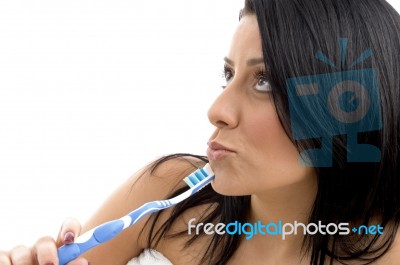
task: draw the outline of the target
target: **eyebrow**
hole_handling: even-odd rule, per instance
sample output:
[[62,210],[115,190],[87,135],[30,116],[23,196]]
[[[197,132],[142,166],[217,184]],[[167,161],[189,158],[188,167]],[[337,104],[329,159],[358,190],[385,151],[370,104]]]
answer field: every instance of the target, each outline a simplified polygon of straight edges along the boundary
[[[264,59],[262,58],[251,58],[246,61],[247,66],[252,66],[262,63],[264,63]],[[234,64],[233,60],[229,59],[228,57],[224,57],[224,61],[229,64],[233,66]]]

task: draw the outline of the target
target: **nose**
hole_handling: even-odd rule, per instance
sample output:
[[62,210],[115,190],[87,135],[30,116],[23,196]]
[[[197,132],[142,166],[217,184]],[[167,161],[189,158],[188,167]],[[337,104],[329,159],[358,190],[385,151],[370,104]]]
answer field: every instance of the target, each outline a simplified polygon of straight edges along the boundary
[[215,126],[220,129],[225,128],[235,128],[238,124],[239,118],[239,114],[240,102],[235,94],[232,87],[227,86],[223,91],[217,98],[211,106],[208,112],[208,117],[210,122]]

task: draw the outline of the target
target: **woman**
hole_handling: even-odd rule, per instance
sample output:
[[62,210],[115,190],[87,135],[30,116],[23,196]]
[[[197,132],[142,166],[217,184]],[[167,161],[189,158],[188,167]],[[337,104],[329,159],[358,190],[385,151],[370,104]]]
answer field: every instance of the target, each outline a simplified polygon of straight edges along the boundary
[[[209,141],[208,158],[216,176],[211,185],[177,206],[146,218],[111,241],[93,249],[70,264],[125,264],[134,257],[130,264],[143,264],[144,259],[153,258],[165,264],[206,264],[400,264],[400,246],[398,228],[400,215],[399,156],[399,83],[400,17],[384,0],[349,1],[345,0],[279,0],[271,1],[247,0],[225,61],[224,74],[227,84],[210,109],[208,115],[210,121],[216,128]],[[178,154],[163,158],[146,167],[114,192],[82,228],[75,220],[68,220],[63,226],[56,242],[48,237],[40,239],[32,248],[19,247],[0,255],[0,264],[57,264],[57,246],[71,242],[81,233],[106,221],[118,218],[146,202],[176,195],[187,189],[180,181],[189,173],[207,162],[206,158],[190,155]],[[371,81],[361,84],[371,87],[367,96],[355,88],[337,95],[338,106],[347,110],[341,112],[335,107],[336,101],[317,97],[317,103],[301,104],[292,97],[291,84],[306,77],[324,85],[332,74],[340,72],[340,83],[346,77],[358,82]],[[299,233],[287,233],[285,237],[269,226],[259,233],[249,233],[252,227],[248,226],[239,233],[209,234],[199,223],[250,224],[298,224]],[[303,83],[297,89],[297,95],[317,95],[316,86]],[[348,124],[356,124],[354,117],[360,107],[365,113],[358,118],[368,120],[357,128]],[[365,69],[375,69],[367,75],[347,76],[348,71],[357,70],[351,73],[364,73]],[[329,110],[336,119],[326,118],[325,109]],[[304,137],[310,127],[315,137]],[[314,148],[319,151],[316,157],[310,151]],[[369,108],[379,104],[371,114]],[[357,96],[343,100],[349,94]],[[332,137],[330,147],[326,138]],[[153,257],[147,249],[154,249]],[[316,226],[318,231],[307,229]],[[351,136],[356,131],[355,141]],[[187,229],[193,226],[198,230]]]

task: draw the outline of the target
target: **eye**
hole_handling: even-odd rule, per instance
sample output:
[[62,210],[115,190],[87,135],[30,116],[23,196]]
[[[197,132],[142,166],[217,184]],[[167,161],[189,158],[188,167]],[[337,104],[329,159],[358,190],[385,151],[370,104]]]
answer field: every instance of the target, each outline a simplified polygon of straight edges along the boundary
[[256,90],[262,92],[268,92],[272,91],[272,88],[269,80],[263,77],[259,78],[255,87]]
[[255,73],[255,77],[257,82],[255,86],[255,89],[260,92],[271,92],[272,90],[271,82],[264,70],[260,70]]
[[222,74],[223,79],[225,83],[224,84],[223,86],[222,84],[222,88],[224,88],[228,85],[232,78],[233,78],[234,74],[233,70],[227,65],[224,65],[224,68]]

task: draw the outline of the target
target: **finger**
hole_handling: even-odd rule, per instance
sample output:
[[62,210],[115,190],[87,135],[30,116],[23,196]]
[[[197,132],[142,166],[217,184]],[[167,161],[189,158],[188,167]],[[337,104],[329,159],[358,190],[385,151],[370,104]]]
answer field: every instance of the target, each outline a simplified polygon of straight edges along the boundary
[[61,246],[65,244],[69,244],[73,243],[76,237],[80,235],[81,230],[81,226],[78,220],[77,220],[73,218],[67,218],[69,219],[65,220],[61,228],[56,243],[57,241],[57,246]]
[[50,237],[44,237],[40,239],[39,239],[34,246],[34,251],[33,249],[36,258],[39,265],[56,264],[58,264],[57,248],[54,239]]
[[10,254],[8,252],[0,251],[0,264],[3,265],[11,265],[10,256]]
[[21,246],[23,245],[13,248],[10,252],[10,264],[18,265],[22,265],[37,264],[33,262],[32,250],[25,246]]

